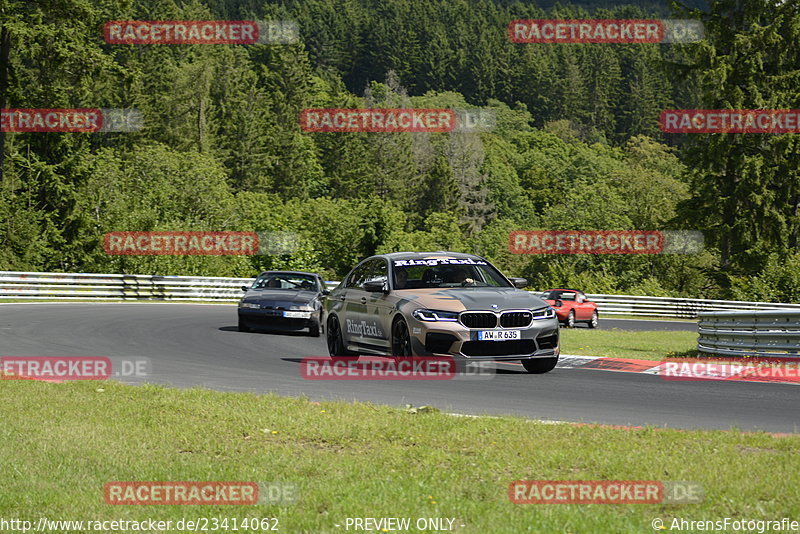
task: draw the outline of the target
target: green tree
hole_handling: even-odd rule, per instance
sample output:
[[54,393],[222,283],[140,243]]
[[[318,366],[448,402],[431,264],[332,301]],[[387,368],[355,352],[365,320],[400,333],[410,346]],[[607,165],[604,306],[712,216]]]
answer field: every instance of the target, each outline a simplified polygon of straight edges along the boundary
[[[692,134],[687,141],[686,161],[693,170],[692,199],[686,206],[695,225],[708,230],[712,243],[720,248],[723,268],[758,269],[766,253],[797,247],[800,198],[800,148],[798,135],[721,134]],[[797,107],[800,83],[800,49],[796,46],[800,35],[800,8],[797,3],[774,0],[720,0],[713,3],[711,12],[703,17],[707,39],[701,43],[687,48],[683,69],[701,88],[701,99],[697,107],[709,109],[785,109]]]

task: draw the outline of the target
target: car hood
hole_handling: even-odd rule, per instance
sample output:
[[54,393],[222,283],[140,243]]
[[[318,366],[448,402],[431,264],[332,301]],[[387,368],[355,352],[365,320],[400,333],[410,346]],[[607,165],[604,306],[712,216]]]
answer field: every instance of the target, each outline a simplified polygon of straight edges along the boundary
[[425,289],[402,291],[397,292],[399,297],[412,302],[418,307],[460,312],[466,310],[494,310],[499,311],[511,309],[539,309],[549,306],[544,300],[526,291],[512,288],[448,288],[444,289]]
[[319,293],[311,290],[264,289],[249,289],[242,299],[247,302],[272,303],[280,303],[303,304],[307,303],[318,297]]

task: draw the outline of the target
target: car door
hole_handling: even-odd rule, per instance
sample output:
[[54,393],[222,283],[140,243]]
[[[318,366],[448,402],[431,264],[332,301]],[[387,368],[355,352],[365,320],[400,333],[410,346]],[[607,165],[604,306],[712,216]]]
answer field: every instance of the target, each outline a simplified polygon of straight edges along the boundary
[[[371,347],[385,353],[391,353],[391,328],[390,321],[391,309],[388,294],[384,292],[366,292],[365,313],[363,319],[366,323],[365,328],[370,334],[367,341]],[[366,281],[382,281],[387,290],[389,287],[389,270],[388,261],[383,258],[376,258],[367,274]]]
[[339,324],[342,330],[342,338],[346,346],[359,344],[360,338],[356,325],[360,324],[361,320],[359,316],[361,306],[358,305],[363,293],[367,293],[360,288],[366,276],[367,262],[359,264],[355,269],[353,269],[345,280],[342,288],[336,292],[335,298],[337,302],[334,305],[339,308]]
[[388,267],[385,259],[375,258],[365,262],[360,268],[358,277],[353,279],[348,286],[345,301],[345,311],[346,319],[341,328],[349,335],[350,343],[357,345],[362,348],[384,352],[388,346],[388,334],[380,319],[379,309],[384,308],[385,298],[384,293],[369,292],[363,289],[363,284],[369,281],[382,280],[388,284]]
[[576,311],[576,320],[582,321],[590,319],[592,314],[592,306],[587,300],[585,294],[581,292],[577,292],[575,297],[576,301],[575,309]]

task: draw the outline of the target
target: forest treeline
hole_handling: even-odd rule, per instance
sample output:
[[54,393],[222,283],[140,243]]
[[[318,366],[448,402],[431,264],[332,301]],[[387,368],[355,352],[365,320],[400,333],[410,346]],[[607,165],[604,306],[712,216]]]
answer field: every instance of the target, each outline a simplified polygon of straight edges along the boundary
[[[218,0],[6,0],[0,3],[0,108],[137,108],[144,118],[141,131],[121,133],[1,133],[0,269],[245,276],[270,268],[311,269],[337,280],[359,259],[379,251],[448,249],[482,254],[510,274],[528,277],[532,287],[575,286],[591,292],[793,301],[800,298],[800,153],[797,134],[666,134],[659,131],[659,112],[669,108],[800,109],[800,7],[780,0],[718,0],[701,10],[675,2],[670,11],[647,2],[625,5],[585,2],[578,5],[495,0],[286,0],[282,2]],[[509,20],[531,18],[646,18],[668,14],[673,18],[701,18],[707,39],[693,44],[551,45],[510,43],[507,33]],[[645,256],[515,256],[508,252],[509,231],[535,229],[586,229],[703,230],[707,248],[700,254]],[[297,233],[297,250],[287,255],[241,257],[108,256],[102,249],[104,232],[149,230],[291,231]],[[211,20],[296,20],[301,40],[291,45],[113,45],[103,42],[102,25],[108,20]],[[303,108],[480,108],[496,115],[495,128],[481,133],[305,133],[297,120]]]

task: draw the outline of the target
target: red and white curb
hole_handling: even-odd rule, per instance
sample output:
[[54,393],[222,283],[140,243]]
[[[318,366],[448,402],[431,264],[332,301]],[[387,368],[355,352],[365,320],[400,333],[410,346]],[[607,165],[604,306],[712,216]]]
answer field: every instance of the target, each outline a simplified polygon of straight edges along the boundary
[[[662,377],[665,381],[713,381],[771,383],[800,385],[800,367],[796,358],[786,361],[794,365],[782,368],[778,366],[758,367],[744,359],[740,362],[730,361],[723,362],[714,360],[703,361],[695,359],[687,359],[685,363],[676,358],[666,361],[606,357],[571,355],[562,354],[557,365],[557,369],[572,369],[595,370],[654,375]],[[672,369],[667,369],[666,365],[671,365]],[[510,363],[514,365],[522,364]]]
[[658,374],[663,362],[652,360],[642,360],[622,358],[570,355],[561,354],[557,368],[602,370],[633,373]]

